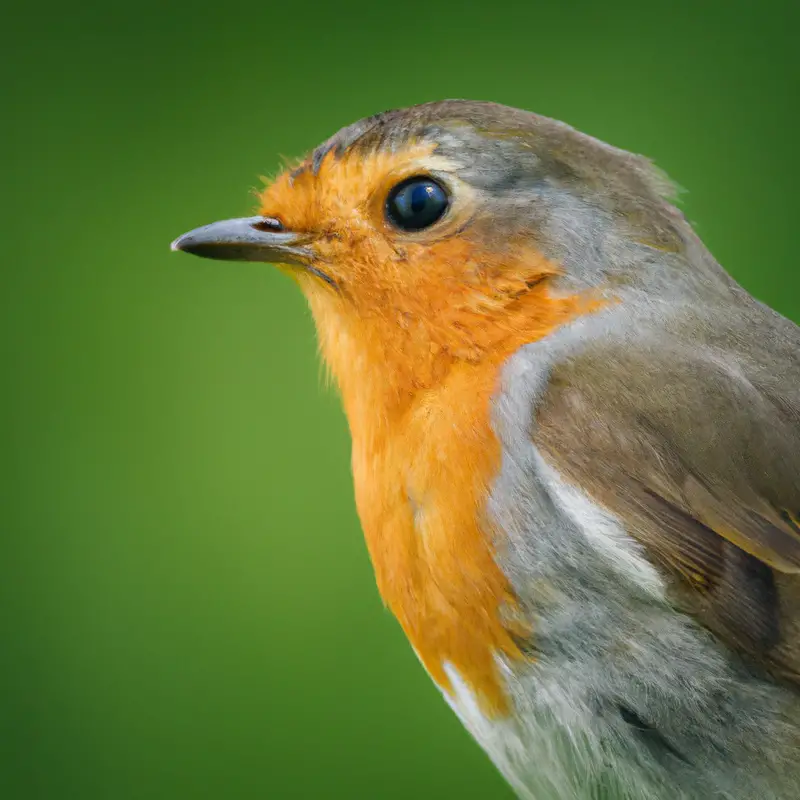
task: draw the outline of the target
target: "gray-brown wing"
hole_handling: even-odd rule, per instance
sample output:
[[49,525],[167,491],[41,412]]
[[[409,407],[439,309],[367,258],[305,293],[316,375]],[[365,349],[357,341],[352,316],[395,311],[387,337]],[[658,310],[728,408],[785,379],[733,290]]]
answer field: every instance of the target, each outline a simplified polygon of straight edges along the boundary
[[593,342],[552,369],[548,388],[537,408],[534,440],[545,458],[565,477],[623,520],[630,533],[642,543],[651,558],[669,578],[675,602],[734,646],[796,681],[800,678],[800,386],[794,359],[763,372],[764,363],[714,347],[689,345],[665,335],[658,346],[608,342]]

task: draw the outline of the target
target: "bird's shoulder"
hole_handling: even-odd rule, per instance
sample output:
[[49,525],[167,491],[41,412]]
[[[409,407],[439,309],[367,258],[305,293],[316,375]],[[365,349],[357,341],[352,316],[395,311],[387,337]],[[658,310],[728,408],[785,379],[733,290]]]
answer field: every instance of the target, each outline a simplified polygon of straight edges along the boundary
[[532,370],[537,376],[529,396],[532,440],[543,460],[566,482],[620,520],[626,532],[641,544],[649,561],[664,575],[675,602],[739,651],[748,654],[795,681],[800,680],[800,348],[800,328],[744,295],[731,302],[701,307],[639,302],[637,314],[623,304],[594,319],[583,320],[518,353],[516,370]]

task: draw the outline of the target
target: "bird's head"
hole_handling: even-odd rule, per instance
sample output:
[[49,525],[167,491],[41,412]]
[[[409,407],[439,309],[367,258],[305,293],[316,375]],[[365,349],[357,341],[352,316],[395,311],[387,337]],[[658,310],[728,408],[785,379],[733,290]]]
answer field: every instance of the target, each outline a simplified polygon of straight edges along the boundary
[[342,384],[354,370],[362,375],[391,365],[394,393],[425,387],[452,364],[502,355],[524,334],[530,342],[573,314],[576,298],[594,297],[660,269],[666,259],[681,259],[686,239],[682,217],[663,199],[668,185],[645,159],[608,146],[554,120],[496,104],[465,101],[444,101],[376,115],[342,129],[294,168],[287,170],[262,192],[258,216],[214,223],[181,236],[172,247],[209,258],[273,262],[293,276],[309,300],[319,331],[323,353]]

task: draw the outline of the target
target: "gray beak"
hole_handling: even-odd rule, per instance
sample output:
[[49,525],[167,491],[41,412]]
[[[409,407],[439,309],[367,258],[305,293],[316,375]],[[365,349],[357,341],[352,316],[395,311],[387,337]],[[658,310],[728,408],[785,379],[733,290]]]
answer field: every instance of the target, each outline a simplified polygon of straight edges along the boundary
[[307,265],[313,257],[312,251],[302,246],[305,238],[300,234],[285,231],[278,220],[266,217],[256,217],[232,219],[215,222],[193,230],[177,238],[171,245],[172,251],[182,251],[206,258],[237,261],[250,261],[288,264]]

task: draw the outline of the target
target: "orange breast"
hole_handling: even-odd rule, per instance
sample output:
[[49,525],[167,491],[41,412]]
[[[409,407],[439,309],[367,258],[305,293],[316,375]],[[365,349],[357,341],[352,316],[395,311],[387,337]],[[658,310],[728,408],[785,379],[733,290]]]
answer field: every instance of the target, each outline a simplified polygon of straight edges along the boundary
[[495,663],[495,654],[520,655],[510,632],[502,620],[502,608],[514,602],[506,579],[495,562],[484,506],[492,477],[499,471],[500,448],[488,424],[489,405],[497,374],[497,365],[487,364],[481,368],[455,368],[443,385],[421,394],[402,424],[382,441],[354,441],[353,464],[357,504],[381,592],[433,679],[446,690],[450,688],[444,665],[450,663],[478,695],[487,710],[503,712],[507,705]]
[[[575,297],[549,300],[547,305],[532,295],[538,314],[522,308],[514,336],[497,344],[479,360],[450,362],[436,381],[413,392],[411,401],[394,412],[373,405],[368,391],[343,395],[353,437],[353,466],[357,505],[380,590],[433,679],[446,691],[452,689],[444,667],[449,664],[473,690],[484,713],[492,717],[508,712],[508,700],[496,660],[501,655],[513,660],[521,657],[516,637],[531,634],[516,614],[514,595],[494,556],[502,545],[501,532],[494,530],[486,510],[487,498],[500,467],[501,451],[490,422],[490,408],[504,360],[521,345],[537,339],[558,325],[592,308],[592,303]],[[549,309],[549,319],[542,319],[543,309]]]

